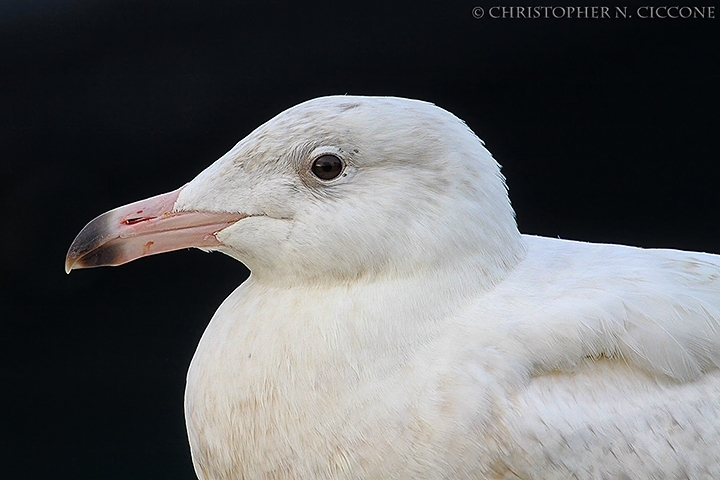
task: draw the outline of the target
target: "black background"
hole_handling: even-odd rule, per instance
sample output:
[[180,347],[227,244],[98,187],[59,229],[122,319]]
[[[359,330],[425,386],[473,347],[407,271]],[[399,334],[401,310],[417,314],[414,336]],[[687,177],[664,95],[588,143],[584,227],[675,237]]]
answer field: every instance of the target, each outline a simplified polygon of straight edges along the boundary
[[[605,19],[473,19],[471,7],[498,5],[502,2],[247,2],[66,0],[10,1],[0,5],[0,174],[2,178],[2,377],[2,478],[58,478],[99,479],[194,478],[185,435],[182,407],[184,376],[199,337],[216,307],[248,274],[242,265],[219,254],[207,255],[195,250],[156,256],[115,269],[86,270],[65,275],[62,262],[68,245],[86,222],[110,208],[176,188],[193,177],[263,121],[301,101],[327,94],[395,95],[430,100],[468,121],[503,166],[522,232],[573,239],[720,252],[718,217],[718,90],[717,20]],[[631,14],[639,3],[597,3],[627,6]]]

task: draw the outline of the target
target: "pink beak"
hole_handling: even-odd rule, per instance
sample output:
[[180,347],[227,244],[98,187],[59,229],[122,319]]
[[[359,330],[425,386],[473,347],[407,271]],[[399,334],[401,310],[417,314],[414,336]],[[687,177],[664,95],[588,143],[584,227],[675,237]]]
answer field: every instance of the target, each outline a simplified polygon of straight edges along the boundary
[[107,212],[95,218],[83,228],[72,243],[66,256],[65,269],[68,274],[72,269],[105,266],[117,266],[141,257],[191,247],[210,248],[222,245],[214,235],[218,232],[248,215],[236,213],[218,213],[199,211],[174,211],[174,206],[182,187],[180,189],[123,206]]

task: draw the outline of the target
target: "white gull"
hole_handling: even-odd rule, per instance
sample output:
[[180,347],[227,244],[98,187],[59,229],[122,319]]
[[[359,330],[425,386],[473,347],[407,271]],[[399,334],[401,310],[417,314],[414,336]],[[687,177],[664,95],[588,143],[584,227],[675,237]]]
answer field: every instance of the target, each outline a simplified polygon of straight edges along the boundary
[[191,182],[176,191],[113,210],[88,223],[69,250],[65,269],[120,264],[142,256],[193,246],[225,253],[248,265],[253,275],[223,302],[205,331],[189,370],[185,403],[188,433],[196,472],[201,479],[287,478],[720,478],[720,255],[592,244],[519,234],[499,166],[472,131],[453,115],[428,103],[397,98],[336,96],[315,99],[291,108],[259,127]]

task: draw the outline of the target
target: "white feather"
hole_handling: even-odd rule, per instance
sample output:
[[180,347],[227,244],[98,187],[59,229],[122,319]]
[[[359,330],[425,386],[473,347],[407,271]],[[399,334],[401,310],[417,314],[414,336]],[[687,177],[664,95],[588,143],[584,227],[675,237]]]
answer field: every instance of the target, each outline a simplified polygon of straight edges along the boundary
[[[720,478],[720,257],[715,255],[592,244],[519,235],[499,167],[474,134],[453,115],[427,103],[394,98],[326,97],[295,106],[257,129],[183,189],[175,209],[241,212],[251,216],[216,234],[225,252],[247,264],[254,274],[221,305],[204,334],[188,374],[186,410],[191,447],[197,473],[203,479],[294,478]],[[347,163],[346,175],[325,184],[312,176],[308,164],[320,153],[334,153]]]

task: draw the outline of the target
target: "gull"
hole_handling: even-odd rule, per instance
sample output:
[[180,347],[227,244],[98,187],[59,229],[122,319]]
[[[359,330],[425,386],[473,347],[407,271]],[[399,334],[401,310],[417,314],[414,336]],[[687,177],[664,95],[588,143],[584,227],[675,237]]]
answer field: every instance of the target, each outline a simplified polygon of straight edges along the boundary
[[499,165],[465,122],[431,103],[392,97],[330,96],[308,101],[286,110],[259,127],[189,183],[174,191],[112,210],[91,221],[76,237],[66,257],[66,270],[124,263],[141,257],[189,247],[222,252],[244,263],[253,273],[219,307],[203,335],[188,371],[185,398],[186,424],[195,471],[200,479],[309,478],[539,479],[570,478],[720,478],[720,255],[580,242],[520,234]]

